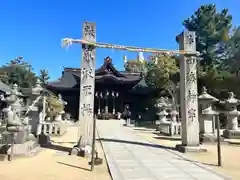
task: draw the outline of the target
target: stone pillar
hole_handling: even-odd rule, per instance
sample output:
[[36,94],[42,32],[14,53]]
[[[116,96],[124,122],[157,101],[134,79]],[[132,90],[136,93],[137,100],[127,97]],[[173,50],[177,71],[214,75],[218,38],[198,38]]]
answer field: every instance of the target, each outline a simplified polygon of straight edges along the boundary
[[196,56],[196,41],[195,32],[187,31],[182,32],[177,38],[179,45],[179,50],[183,50],[188,53],[180,56],[180,101],[181,111],[182,133],[182,144],[177,146],[178,149],[183,152],[190,151],[199,151],[199,130],[198,111],[198,107],[197,84],[197,80],[196,67],[197,63]]
[[32,120],[31,119],[30,123],[32,127],[32,132],[37,134],[38,136],[41,132],[42,123],[46,115],[46,107],[45,102],[46,104],[46,99],[45,94],[44,94],[42,102],[43,108],[41,114],[39,111],[39,107],[38,109],[37,103],[40,99],[41,95],[42,90],[43,92],[43,86],[42,88],[41,83],[39,79],[37,79],[36,85],[32,88],[31,101],[30,109],[32,109],[29,112],[29,116],[30,116]]
[[98,104],[97,108],[98,106],[97,114],[100,115],[101,111],[101,100],[100,102],[101,99],[100,92],[96,92],[95,97],[96,97],[98,101]]
[[[79,153],[80,151],[84,157],[84,155],[89,155],[91,151],[92,139],[92,135],[94,115],[93,113],[94,105],[94,101],[95,79],[95,75],[96,53],[96,47],[94,46],[83,44],[82,47],[81,73],[80,91],[79,114],[80,127],[79,128],[79,136],[80,134],[78,146],[72,149],[75,150]],[[83,27],[83,39],[88,41],[95,42],[96,42],[96,23],[84,22]]]
[[178,110],[173,109],[171,113],[170,112],[172,122],[175,123],[177,122],[177,116],[180,114],[176,111]]
[[115,115],[115,97],[116,99],[115,93],[116,92],[112,91],[113,105],[113,107],[112,114]]
[[171,118],[171,125],[170,132],[170,136],[179,135],[180,135],[179,128],[180,127],[181,127],[180,123],[177,122],[177,117],[179,114],[176,109],[172,109],[171,114],[170,112]]
[[105,98],[106,102],[105,109],[105,113],[108,114],[108,103],[109,93],[110,92],[106,91]]

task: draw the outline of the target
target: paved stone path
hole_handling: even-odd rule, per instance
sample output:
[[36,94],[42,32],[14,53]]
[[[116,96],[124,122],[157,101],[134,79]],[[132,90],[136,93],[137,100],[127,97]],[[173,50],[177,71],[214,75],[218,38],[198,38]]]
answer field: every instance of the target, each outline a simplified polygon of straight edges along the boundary
[[165,148],[155,147],[157,146],[146,141],[142,140],[137,136],[131,132],[130,128],[121,126],[120,121],[116,121],[110,120],[106,121],[98,120],[97,125],[98,133],[102,143],[106,157],[113,180],[223,180],[224,178],[214,173],[191,162],[184,159],[176,154]]

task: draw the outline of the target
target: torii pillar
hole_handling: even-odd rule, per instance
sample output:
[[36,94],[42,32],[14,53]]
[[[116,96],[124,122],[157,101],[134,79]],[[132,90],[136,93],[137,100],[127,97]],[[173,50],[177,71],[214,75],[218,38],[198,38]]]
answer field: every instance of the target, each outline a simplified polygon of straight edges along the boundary
[[199,144],[199,131],[198,108],[198,101],[197,78],[197,61],[196,57],[197,53],[196,48],[196,41],[195,32],[189,31],[183,31],[178,37],[177,35],[177,40],[179,44],[179,50],[183,50],[187,52],[186,54],[180,56],[180,104],[181,114],[182,132],[181,137],[182,135],[182,144],[176,146],[177,149],[182,152],[196,152],[203,151]]
[[[75,154],[83,156],[90,155],[92,149],[93,135],[93,128],[94,114],[94,109],[95,87],[95,78],[96,56],[96,47],[91,45],[82,44],[82,48],[81,71],[80,91],[79,106],[79,125],[78,142],[77,146],[74,146],[69,154]],[[96,42],[96,23],[90,22],[84,22],[83,27],[83,40],[91,41],[92,42]]]

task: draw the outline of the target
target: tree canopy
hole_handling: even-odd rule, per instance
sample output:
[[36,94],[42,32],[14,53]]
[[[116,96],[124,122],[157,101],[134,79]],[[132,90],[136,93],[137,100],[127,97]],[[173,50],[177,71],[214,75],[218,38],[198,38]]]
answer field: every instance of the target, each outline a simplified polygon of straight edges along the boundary
[[41,69],[40,72],[39,78],[42,84],[45,85],[46,85],[48,81],[50,78],[48,71],[49,70],[43,69]]
[[177,65],[175,57],[168,56],[156,54],[157,55],[154,55],[150,56],[150,60],[147,64],[147,69],[146,82],[149,86],[154,88],[158,90],[159,91],[165,92],[173,96],[176,90],[177,83],[179,80],[179,68]]
[[226,69],[231,72],[236,73],[234,72],[239,73],[240,63],[240,27],[236,27],[238,28],[233,29],[233,31],[231,35],[230,36],[229,40],[226,44],[227,49],[226,51],[228,59],[227,60],[224,65],[225,65],[225,69]]
[[217,12],[216,6],[212,4],[206,4],[208,5],[203,5],[189,18],[183,21],[185,28],[191,31],[196,31],[196,41],[197,51],[200,52],[201,62],[200,64],[206,69],[210,66],[218,66],[223,62],[218,62],[224,57],[225,45],[223,42],[228,40],[228,33],[232,26],[232,16],[228,14],[228,9],[224,9],[219,12]]
[[[220,93],[221,89],[230,89],[235,92],[240,92],[236,86],[232,86],[228,83],[237,81],[235,74],[240,75],[240,27],[232,28],[232,17],[227,9],[217,10],[216,6],[212,4],[207,4],[200,7],[188,18],[183,21],[183,25],[187,30],[196,32],[196,46],[197,50],[200,54],[198,61],[197,70],[199,82],[199,90],[203,85],[208,87],[209,91],[215,94]],[[148,74],[145,81],[150,85],[162,91],[166,91],[174,93],[174,90],[178,84],[179,80],[179,69],[174,57],[153,55],[150,62],[147,64]],[[154,62],[156,58],[159,60],[157,64]]]
[[1,81],[7,84],[11,85],[15,83],[17,83],[19,87],[26,88],[32,87],[36,82],[36,76],[34,72],[32,72],[32,66],[28,63],[25,61],[23,57],[20,56],[12,60],[8,63],[7,64],[0,67],[1,77]]

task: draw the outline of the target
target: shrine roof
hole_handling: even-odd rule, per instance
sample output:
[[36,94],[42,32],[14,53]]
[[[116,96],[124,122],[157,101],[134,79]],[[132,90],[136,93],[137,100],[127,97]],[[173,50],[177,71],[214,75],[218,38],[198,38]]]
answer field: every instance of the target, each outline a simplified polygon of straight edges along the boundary
[[63,72],[62,76],[59,80],[50,82],[46,85],[49,86],[59,88],[71,88],[75,86],[77,83],[78,85],[78,79],[76,79],[75,75],[74,77],[74,72],[69,71],[69,68],[68,70]]
[[[114,66],[112,63],[111,58],[108,57],[104,59],[104,64],[99,68],[95,70],[95,82],[99,83],[103,83],[107,81],[105,80],[110,80],[110,82],[115,83],[138,83],[141,79],[141,73],[132,73],[124,71],[118,71]],[[80,80],[81,68],[64,68],[61,79],[57,81],[47,83],[49,84],[47,85],[51,87],[62,88],[71,88],[79,84]]]
[[144,77],[142,77],[140,81],[134,86],[133,87],[131,91],[129,91],[135,94],[137,93],[138,94],[147,94],[154,91],[153,90],[153,89],[147,85]]

